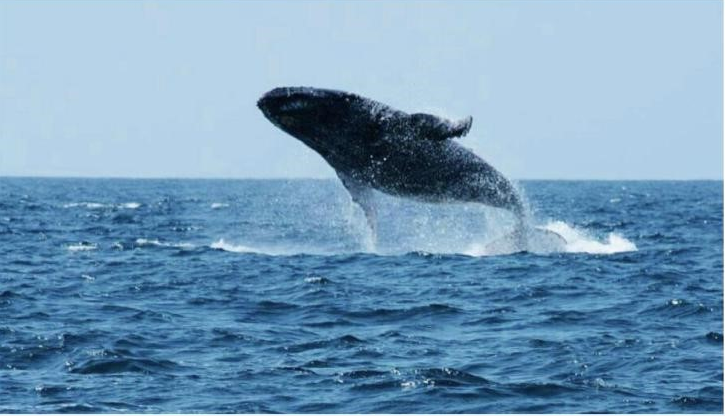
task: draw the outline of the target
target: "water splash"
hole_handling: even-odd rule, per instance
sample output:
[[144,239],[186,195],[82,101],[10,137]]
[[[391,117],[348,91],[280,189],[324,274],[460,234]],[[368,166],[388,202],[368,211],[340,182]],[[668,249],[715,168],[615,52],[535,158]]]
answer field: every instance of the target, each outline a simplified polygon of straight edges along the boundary
[[[513,221],[497,221],[505,215],[498,213],[490,213],[487,218],[488,224],[487,233],[478,235],[458,232],[455,228],[446,228],[447,220],[433,216],[418,215],[407,222],[401,222],[392,230],[383,230],[380,240],[374,243],[364,218],[360,219],[352,215],[350,228],[345,232],[354,232],[353,238],[358,239],[358,248],[349,250],[339,249],[312,244],[283,244],[274,247],[231,243],[221,239],[211,244],[211,248],[238,253],[253,253],[271,255],[291,255],[304,254],[327,255],[349,254],[361,252],[385,256],[394,256],[412,252],[424,252],[433,254],[464,255],[476,257],[506,255],[517,253],[522,251],[513,237]],[[562,221],[550,221],[545,224],[529,226],[526,251],[540,255],[547,255],[558,253],[613,254],[638,250],[636,244],[617,233],[610,233],[603,242],[587,230],[574,227]]]
[[566,239],[567,243],[564,252],[573,253],[606,254],[611,254],[634,251],[638,250],[635,243],[616,233],[609,233],[606,240],[602,242],[591,236],[587,230],[580,229],[573,227],[562,221],[553,221],[546,224],[544,228],[557,233]]
[[362,209],[349,198],[348,203],[343,205],[343,216],[345,220],[345,225],[346,231],[354,237],[357,242],[358,240],[361,252],[373,253],[377,252],[377,237],[368,224]]
[[609,254],[636,250],[636,245],[619,234],[613,233],[602,241],[593,230],[578,229],[562,221],[537,222],[535,213],[520,186],[515,185],[522,199],[526,216],[527,246],[523,249],[512,236],[518,225],[516,217],[509,211],[474,203],[459,203],[443,204],[427,203],[392,196],[375,191],[373,195],[377,212],[377,237],[373,236],[362,209],[352,201],[349,195],[340,184],[336,184],[335,193],[323,194],[322,189],[314,188],[305,192],[319,192],[314,199],[327,202],[323,204],[295,206],[294,211],[285,211],[285,221],[280,224],[273,239],[250,232],[239,234],[233,232],[221,234],[209,247],[231,252],[276,255],[295,255],[300,254],[333,255],[367,253],[383,256],[394,256],[414,252],[449,255],[487,256],[513,254],[524,250],[540,255],[556,253],[576,253]]

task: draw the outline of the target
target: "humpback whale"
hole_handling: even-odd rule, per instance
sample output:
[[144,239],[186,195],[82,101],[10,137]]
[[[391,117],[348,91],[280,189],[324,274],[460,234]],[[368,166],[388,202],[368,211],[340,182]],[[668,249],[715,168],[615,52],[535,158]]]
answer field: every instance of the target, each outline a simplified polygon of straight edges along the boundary
[[373,188],[388,194],[430,202],[474,202],[511,211],[517,217],[517,227],[513,235],[520,250],[525,250],[527,237],[532,231],[525,226],[525,212],[522,200],[512,183],[497,170],[470,150],[452,139],[468,134],[472,124],[472,117],[454,121],[430,114],[418,113],[409,114],[379,102],[348,92],[308,87],[281,87],[269,91],[259,99],[257,105],[267,119],[277,127],[301,141],[322,156],[335,171],[352,198],[363,210],[374,235],[376,234],[376,213],[372,193]]

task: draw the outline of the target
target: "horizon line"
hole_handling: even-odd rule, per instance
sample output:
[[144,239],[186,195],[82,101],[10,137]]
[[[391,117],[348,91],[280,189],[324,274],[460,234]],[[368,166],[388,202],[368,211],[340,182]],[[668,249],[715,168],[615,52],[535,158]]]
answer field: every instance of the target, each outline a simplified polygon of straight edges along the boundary
[[[174,176],[142,176],[138,177],[126,176],[93,176],[71,175],[14,175],[0,174],[0,179],[105,179],[128,180],[336,180],[337,178],[333,176],[325,177],[287,177],[281,176],[259,177],[230,177],[212,176],[206,177],[202,176],[196,177]],[[722,177],[718,178],[510,178],[514,181],[609,181],[679,181],[683,182],[688,181],[723,181]]]

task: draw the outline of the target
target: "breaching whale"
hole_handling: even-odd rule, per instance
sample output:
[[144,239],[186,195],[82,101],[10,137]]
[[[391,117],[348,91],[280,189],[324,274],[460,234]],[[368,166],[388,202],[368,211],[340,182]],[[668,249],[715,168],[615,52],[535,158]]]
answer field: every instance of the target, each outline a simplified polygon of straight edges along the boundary
[[468,149],[451,139],[465,136],[472,126],[472,117],[454,121],[428,114],[419,113],[409,114],[376,101],[343,91],[305,87],[283,87],[273,89],[262,96],[257,104],[267,119],[282,130],[298,139],[321,155],[335,171],[352,198],[363,210],[374,235],[376,231],[376,216],[372,188],[389,194],[429,202],[475,202],[511,211],[517,217],[517,228],[513,235],[519,250],[525,250],[527,239],[533,229],[526,229],[525,212],[522,200],[512,183],[493,167]]

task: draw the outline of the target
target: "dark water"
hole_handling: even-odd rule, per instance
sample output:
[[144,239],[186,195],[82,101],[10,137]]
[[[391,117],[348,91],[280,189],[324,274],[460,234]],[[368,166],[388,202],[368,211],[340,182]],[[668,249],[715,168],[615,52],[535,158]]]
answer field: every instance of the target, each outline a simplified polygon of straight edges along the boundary
[[380,237],[375,245],[346,193],[336,181],[66,180],[0,178],[0,412],[721,412],[723,408],[723,297],[722,182],[523,182],[537,222],[568,237],[566,252],[490,256],[486,242],[507,231],[507,214],[470,205],[428,206],[380,196]]

